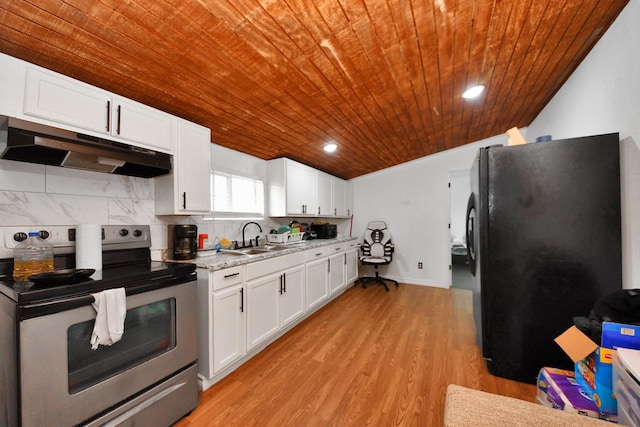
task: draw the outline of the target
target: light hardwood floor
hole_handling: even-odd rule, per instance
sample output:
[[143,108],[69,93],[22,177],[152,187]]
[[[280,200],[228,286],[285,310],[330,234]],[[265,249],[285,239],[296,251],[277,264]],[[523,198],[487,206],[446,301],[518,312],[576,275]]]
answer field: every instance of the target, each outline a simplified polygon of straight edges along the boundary
[[202,394],[198,408],[178,423],[178,427],[215,426],[442,426],[446,386],[451,383],[530,401],[535,401],[535,386],[491,376],[488,372],[479,350],[475,345],[471,292],[463,289],[444,289],[402,284],[386,293],[382,287],[372,285],[365,289],[355,285],[234,372]]

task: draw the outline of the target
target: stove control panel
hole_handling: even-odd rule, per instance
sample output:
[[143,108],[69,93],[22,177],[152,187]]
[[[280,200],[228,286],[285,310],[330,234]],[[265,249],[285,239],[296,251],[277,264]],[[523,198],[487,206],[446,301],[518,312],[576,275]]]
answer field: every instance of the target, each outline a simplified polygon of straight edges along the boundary
[[[26,239],[29,231],[39,231],[40,237],[48,241],[54,246],[54,250],[56,254],[70,253],[75,253],[76,230],[74,226],[36,226],[8,227],[2,227],[4,243],[0,249],[0,258],[9,258],[13,257],[13,250],[18,243]],[[102,240],[103,250],[147,247],[151,246],[150,226],[146,225],[104,225],[102,228]]]

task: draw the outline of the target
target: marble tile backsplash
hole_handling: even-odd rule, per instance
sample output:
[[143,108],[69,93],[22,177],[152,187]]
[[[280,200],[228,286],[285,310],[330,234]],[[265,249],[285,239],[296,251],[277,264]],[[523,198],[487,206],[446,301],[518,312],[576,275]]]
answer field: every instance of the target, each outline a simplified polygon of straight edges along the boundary
[[[152,258],[162,260],[167,244],[167,224],[197,224],[199,233],[207,233],[211,239],[225,237],[230,240],[242,240],[242,227],[250,220],[212,220],[199,216],[155,216],[154,180],[19,162],[0,160],[0,231],[4,237],[3,227],[30,226],[73,226],[84,223],[99,223],[103,225],[133,224],[150,225],[152,240]],[[290,222],[285,218],[266,218],[257,222],[262,226],[262,234],[254,224],[247,227],[245,237],[253,239],[260,233],[262,242],[266,239],[264,235],[281,224]],[[340,233],[348,233],[348,220],[337,220]],[[11,257],[11,253],[6,250],[3,238],[0,244],[0,257]]]

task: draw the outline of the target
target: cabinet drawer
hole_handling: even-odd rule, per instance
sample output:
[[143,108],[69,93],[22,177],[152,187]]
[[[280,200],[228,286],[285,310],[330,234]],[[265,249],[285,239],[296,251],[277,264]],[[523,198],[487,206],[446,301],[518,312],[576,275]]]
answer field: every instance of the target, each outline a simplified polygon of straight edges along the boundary
[[247,280],[252,280],[260,277],[287,269],[304,263],[305,259],[303,253],[296,253],[277,257],[247,264]]
[[348,250],[354,249],[358,249],[360,245],[357,240],[353,240],[345,243],[345,249]]
[[313,261],[313,260],[328,256],[330,252],[330,247],[328,246],[324,246],[322,247],[321,247],[305,251],[305,257],[306,261]]
[[244,280],[244,274],[243,266],[238,266],[215,271],[213,274],[213,291],[220,290],[230,286],[242,283]]
[[343,252],[345,249],[345,243],[336,243],[338,244],[334,244],[329,247],[329,251],[330,255],[333,255],[337,253]]

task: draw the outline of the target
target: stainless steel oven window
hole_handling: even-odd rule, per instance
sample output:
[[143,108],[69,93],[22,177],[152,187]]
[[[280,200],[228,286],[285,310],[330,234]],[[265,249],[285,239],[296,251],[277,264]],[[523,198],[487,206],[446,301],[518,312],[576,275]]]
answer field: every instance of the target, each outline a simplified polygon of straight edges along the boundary
[[171,298],[127,310],[123,338],[111,346],[99,346],[96,350],[92,350],[90,342],[95,320],[84,321],[70,326],[67,331],[68,367],[68,389],[70,394],[75,394],[90,387],[171,350],[176,347],[176,300]]

